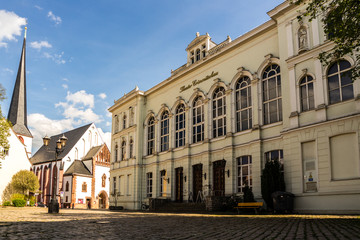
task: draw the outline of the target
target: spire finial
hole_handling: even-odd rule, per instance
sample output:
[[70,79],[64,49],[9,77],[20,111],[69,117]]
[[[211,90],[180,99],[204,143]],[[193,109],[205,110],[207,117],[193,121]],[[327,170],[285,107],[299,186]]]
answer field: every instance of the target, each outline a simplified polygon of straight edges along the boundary
[[27,27],[25,27],[25,31],[24,38],[26,38]]

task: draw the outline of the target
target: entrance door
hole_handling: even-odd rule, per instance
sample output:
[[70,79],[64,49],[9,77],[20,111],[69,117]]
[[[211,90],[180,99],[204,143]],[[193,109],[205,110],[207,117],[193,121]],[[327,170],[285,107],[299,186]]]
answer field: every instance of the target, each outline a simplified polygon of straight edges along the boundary
[[215,196],[224,196],[225,194],[225,169],[226,161],[224,160],[221,160],[213,162],[213,191]]
[[197,197],[202,190],[202,184],[203,186],[202,179],[202,164],[196,164],[198,165],[193,165],[193,201],[197,201]]
[[183,169],[182,167],[174,169],[176,170],[176,201],[178,202],[182,202],[183,200]]
[[91,209],[91,199],[90,198],[86,198],[86,203],[87,209]]

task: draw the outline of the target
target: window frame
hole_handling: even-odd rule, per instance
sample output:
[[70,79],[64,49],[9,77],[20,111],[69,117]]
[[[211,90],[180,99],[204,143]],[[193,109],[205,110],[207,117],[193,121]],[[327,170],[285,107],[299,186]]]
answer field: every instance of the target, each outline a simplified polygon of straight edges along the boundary
[[146,181],[147,181],[146,186],[146,196],[148,197],[152,197],[153,189],[153,174],[152,172],[148,172],[147,174]]
[[[343,85],[342,81],[343,79],[344,74],[345,75],[350,78],[350,74],[352,74],[350,72],[352,68],[352,66],[350,62],[344,59],[335,62],[330,65],[329,66],[327,73],[327,82],[328,90],[327,88],[328,95],[328,99],[329,105],[330,105],[354,99],[354,88],[353,83],[350,79],[351,82]],[[331,90],[330,87],[330,83],[329,78],[336,76],[337,76],[337,81],[338,87]],[[351,86],[352,89],[350,98],[346,98],[344,101],[344,98],[343,89],[350,86]],[[339,92],[339,100],[333,102],[331,96],[330,92],[334,92],[338,90]],[[341,70],[340,67],[340,63],[342,62],[346,63],[350,65],[349,67]],[[329,74],[329,72],[333,66],[337,65],[337,71]]]
[[[237,192],[242,194],[244,189],[247,185],[251,190],[253,185],[252,182],[253,182],[252,175],[252,156],[250,155],[246,155],[236,158],[237,162]],[[247,166],[248,172],[248,173],[244,178],[244,170]],[[247,160],[247,163],[243,164],[243,160]],[[245,180],[246,182],[243,181]]]
[[[224,87],[219,87],[214,90],[214,91],[212,95],[213,96],[212,103],[212,119],[213,117],[212,124],[213,129],[212,127],[213,138],[221,137],[226,135],[226,91]],[[221,105],[218,104],[221,102]],[[221,127],[220,123],[222,123]]]
[[[300,106],[300,111],[303,112],[310,111],[314,109],[315,109],[315,104],[314,85],[314,80],[312,76],[307,74],[308,75],[303,76],[299,82],[299,86]],[[312,97],[309,92],[309,91],[310,85],[312,89]],[[306,106],[304,106],[304,98],[306,102]],[[307,94],[305,95],[307,96],[303,96],[303,93]],[[304,92],[303,90],[304,88]]]
[[180,105],[176,108],[175,119],[175,148],[181,147],[185,145],[186,124],[186,118],[185,109],[185,105],[183,104],[178,104]]
[[151,116],[148,121],[147,132],[147,155],[150,155],[155,153],[155,118],[152,116]]
[[204,141],[204,128],[205,124],[204,111],[204,100],[202,96],[198,96],[194,99],[193,103],[192,114],[192,137],[193,143],[196,143]]
[[[236,125],[236,131],[239,132],[247,130],[252,128],[252,108],[251,87],[251,81],[249,77],[247,76],[241,76],[236,83],[235,88],[235,103]],[[246,112],[246,118],[245,119],[247,123],[247,127],[243,126],[244,118],[243,120],[242,113]],[[246,92],[246,98],[245,96],[246,106],[242,107],[243,103],[242,94],[244,92]],[[241,86],[244,84],[245,82],[245,86]]]
[[161,114],[160,127],[160,152],[164,152],[168,150],[169,150],[169,129],[169,123],[170,115],[168,111],[166,110]]

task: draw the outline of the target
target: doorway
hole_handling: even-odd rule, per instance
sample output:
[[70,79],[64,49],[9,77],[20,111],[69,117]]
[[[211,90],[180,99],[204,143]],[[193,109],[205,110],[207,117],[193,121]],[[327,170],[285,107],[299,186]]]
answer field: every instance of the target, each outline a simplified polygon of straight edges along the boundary
[[176,183],[175,181],[176,187],[175,186],[176,191],[176,202],[182,202],[183,200],[183,168],[181,167],[175,169],[176,173]]
[[224,196],[225,194],[225,170],[226,160],[221,160],[213,162],[213,191],[215,196]]
[[193,201],[197,201],[197,197],[199,194],[199,192],[202,192],[202,184],[203,186],[202,179],[202,164],[196,164],[198,165],[193,165]]

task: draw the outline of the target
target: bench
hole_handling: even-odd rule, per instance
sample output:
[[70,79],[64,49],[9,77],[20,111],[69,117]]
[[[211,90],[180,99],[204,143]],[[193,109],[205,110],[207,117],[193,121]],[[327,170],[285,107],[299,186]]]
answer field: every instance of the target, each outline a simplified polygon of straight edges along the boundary
[[258,209],[262,207],[263,206],[263,202],[248,202],[244,203],[239,203],[238,202],[237,207],[233,207],[237,209],[239,215],[239,209],[246,208],[252,208],[254,209],[256,214],[258,213]]

